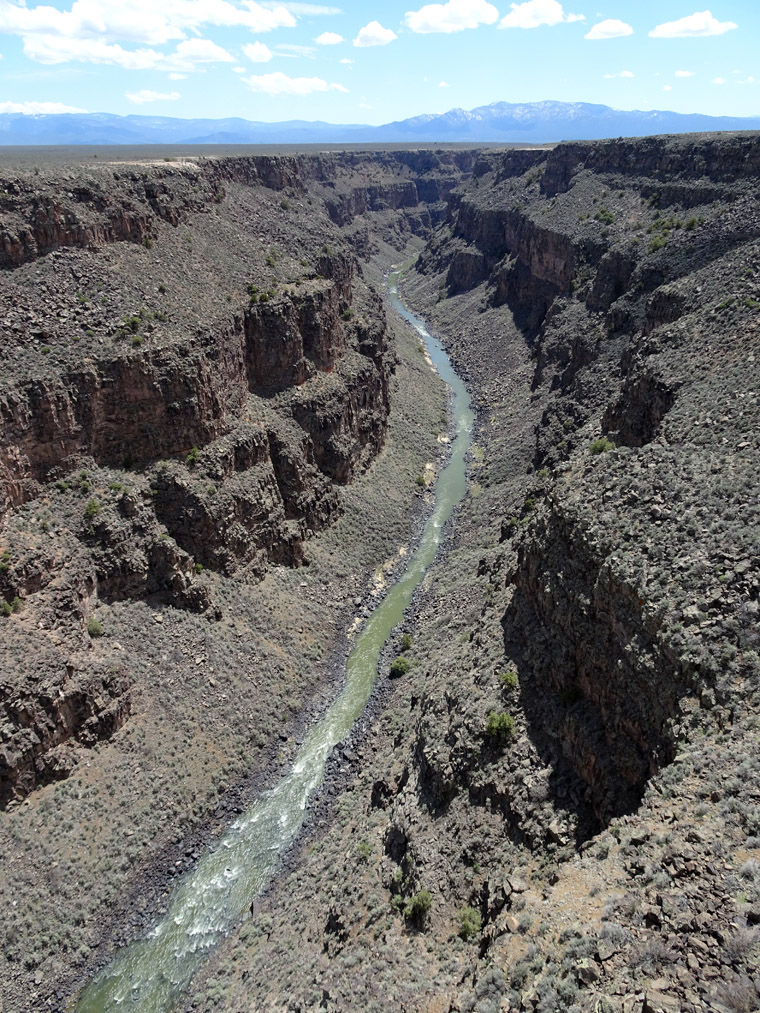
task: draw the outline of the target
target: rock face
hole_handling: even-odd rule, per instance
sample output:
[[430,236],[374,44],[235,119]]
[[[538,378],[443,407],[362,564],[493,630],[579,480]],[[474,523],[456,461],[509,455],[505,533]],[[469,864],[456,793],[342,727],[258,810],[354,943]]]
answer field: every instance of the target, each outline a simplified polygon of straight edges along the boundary
[[[760,842],[758,572],[760,213],[755,184],[760,146],[756,135],[569,144],[528,151],[355,153],[241,159],[118,170],[118,182],[88,169],[87,190],[8,180],[4,320],[16,343],[4,355],[0,597],[5,599],[3,671],[23,657],[43,658],[43,678],[25,672],[4,688],[3,798],[18,797],[69,770],[72,752],[114,729],[140,706],[119,651],[89,625],[108,603],[171,603],[183,617],[196,609],[211,620],[231,581],[258,580],[271,564],[307,564],[311,538],[338,515],[342,486],[371,464],[386,438],[394,357],[379,299],[364,278],[427,240],[406,291],[447,343],[480,408],[469,488],[444,558],[436,564],[395,648],[414,663],[393,685],[389,707],[336,754],[331,780],[297,872],[221,953],[208,988],[198,981],[188,1007],[293,1008],[463,1010],[753,1009],[756,1005]],[[347,786],[337,821],[332,816],[336,783]],[[149,644],[145,651],[162,671],[172,663]]]
[[[95,167],[5,179],[0,263],[6,324],[15,342],[5,347],[6,379],[0,390],[0,521],[3,525],[0,597],[34,613],[48,602],[47,620],[63,630],[39,683],[8,684],[0,794],[4,802],[66,772],[67,741],[87,745],[114,732],[130,713],[129,678],[86,660],[81,673],[66,657],[92,640],[85,630],[100,603],[148,599],[203,612],[214,602],[204,571],[259,580],[271,564],[303,566],[305,542],[341,513],[339,488],[368,467],[383,446],[390,405],[389,383],[394,364],[381,299],[370,290],[334,222],[344,225],[369,212],[401,212],[429,205],[440,217],[446,195],[472,164],[472,154],[382,155],[379,167],[370,156],[260,157],[172,165]],[[49,503],[43,534],[61,549],[41,551],[25,531],[24,516]],[[7,654],[19,657],[32,629],[14,614]],[[65,588],[45,567],[66,566]],[[325,208],[314,217],[314,198]]]
[[72,662],[68,666],[61,685],[20,685],[16,683],[3,685],[0,737],[0,805],[27,795],[38,785],[66,777],[78,759],[74,746],[92,747],[99,741],[109,738],[128,719],[131,704],[127,671],[89,669],[81,673]]
[[[645,141],[562,145],[524,161],[524,153],[483,157],[476,173],[477,185],[463,189],[452,204],[452,222],[430,245],[419,265],[424,272],[445,272],[447,293],[456,294],[484,285],[488,306],[506,306],[534,353],[533,389],[550,391],[536,434],[535,466],[568,468],[584,447],[578,434],[583,433],[606,488],[604,506],[586,480],[592,462],[571,469],[576,484],[587,491],[589,508],[577,503],[570,480],[559,479],[529,501],[537,508],[502,526],[502,537],[518,550],[511,573],[515,596],[503,622],[508,645],[522,652],[532,674],[532,722],[547,729],[588,786],[599,819],[635,806],[649,777],[675,757],[675,729],[683,729],[682,701],[714,687],[716,663],[702,645],[690,663],[672,630],[677,610],[658,584],[655,607],[650,579],[668,557],[676,567],[675,546],[685,551],[682,531],[672,529],[655,562],[640,540],[653,520],[641,504],[652,503],[645,462],[658,456],[661,446],[701,446],[688,454],[690,470],[669,462],[671,491],[685,504],[692,500],[687,474],[711,474],[711,455],[725,429],[706,431],[701,422],[721,383],[707,377],[704,364],[716,354],[724,365],[724,381],[739,399],[753,398],[752,381],[734,369],[741,342],[726,312],[741,305],[746,326],[754,331],[754,249],[759,214],[748,183],[759,153],[756,135],[724,141],[652,138]],[[626,466],[638,481],[606,481],[605,451],[617,445],[635,452]],[[737,417],[734,438],[749,456],[757,451],[756,433]],[[614,527],[609,533],[593,522],[594,502]],[[695,576],[691,595],[711,597],[708,586]],[[621,567],[619,536],[626,530],[628,563]],[[706,536],[705,558],[718,555],[718,542]],[[718,192],[724,204],[718,216],[711,206]],[[725,301],[723,292],[735,287],[738,293]],[[649,563],[631,564],[641,554]]]
[[[224,980],[226,1009],[249,1005],[273,1010],[284,993],[291,1004],[353,1010],[689,1011],[754,1009],[759,1003],[760,797],[757,754],[760,705],[758,516],[760,460],[760,208],[755,185],[760,139],[751,134],[567,144],[548,151],[484,152],[450,195],[447,215],[424,247],[404,292],[444,339],[479,408],[468,490],[444,557],[430,569],[426,588],[389,651],[412,661],[406,674],[388,685],[389,706],[337,752],[310,840],[276,896],[227,947],[205,981],[197,981],[186,1009],[202,1007]],[[298,969],[280,958],[298,946]],[[368,928],[379,944],[366,947]]]

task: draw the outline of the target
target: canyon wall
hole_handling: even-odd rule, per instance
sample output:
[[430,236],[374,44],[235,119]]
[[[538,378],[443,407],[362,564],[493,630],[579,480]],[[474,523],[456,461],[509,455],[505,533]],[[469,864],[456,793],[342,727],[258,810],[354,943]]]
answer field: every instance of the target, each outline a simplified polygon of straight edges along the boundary
[[[404,282],[405,296],[442,339],[473,394],[478,413],[466,495],[441,557],[388,649],[381,675],[401,655],[407,671],[386,686],[385,708],[336,751],[308,840],[275,891],[194,986],[186,1010],[214,1001],[230,1011],[245,1003],[272,1010],[285,993],[294,1006],[357,1010],[577,1010],[610,1013],[753,1009],[757,1004],[759,809],[757,746],[760,706],[758,521],[760,448],[757,353],[760,299],[760,212],[755,185],[760,144],[756,133],[563,144],[551,150],[481,152]],[[297,946],[298,968],[283,957]]]
[[[85,745],[112,734],[130,714],[129,679],[65,657],[66,650],[87,656],[88,626],[102,602],[159,600],[203,613],[214,605],[207,573],[259,581],[271,565],[303,566],[306,541],[341,515],[340,487],[368,468],[384,444],[395,358],[381,300],[363,280],[361,267],[337,228],[369,213],[432,209],[441,217],[448,193],[471,167],[474,154],[443,154],[277,156],[89,167],[12,175],[3,182],[0,258],[10,344],[6,346],[6,378],[0,391],[0,522],[3,526],[0,597],[20,611],[6,620],[6,651],[12,669],[31,633],[22,618],[41,608],[64,633],[37,680],[10,678],[5,695],[0,797],[5,802],[69,771],[67,742]],[[42,505],[48,518],[39,537],[28,535],[28,519]],[[195,260],[194,243],[204,243],[203,261]],[[58,590],[60,566],[65,566],[65,588]]]

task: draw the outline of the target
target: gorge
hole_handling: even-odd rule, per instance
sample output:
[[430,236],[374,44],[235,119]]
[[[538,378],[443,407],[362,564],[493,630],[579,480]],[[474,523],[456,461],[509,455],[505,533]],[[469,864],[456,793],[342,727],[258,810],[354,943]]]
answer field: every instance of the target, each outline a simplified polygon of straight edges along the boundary
[[[143,934],[169,902],[169,888],[292,761],[311,721],[338,692],[348,645],[415,545],[447,445],[446,394],[409,328],[382,301],[382,277],[392,263],[417,256],[403,283],[404,297],[442,339],[478,410],[465,497],[419,590],[381,659],[379,689],[353,735],[335,751],[302,835],[273,884],[194,978],[180,1008],[191,1010],[754,1010],[760,912],[760,782],[757,765],[758,645],[758,373],[755,361],[760,300],[760,136],[751,133],[568,143],[550,149],[348,152],[106,163],[105,158],[2,166],[3,386],[0,392],[0,584],[3,670],[0,771],[4,1009],[64,1009],[119,944]],[[393,656],[408,659],[400,678],[387,679]]]

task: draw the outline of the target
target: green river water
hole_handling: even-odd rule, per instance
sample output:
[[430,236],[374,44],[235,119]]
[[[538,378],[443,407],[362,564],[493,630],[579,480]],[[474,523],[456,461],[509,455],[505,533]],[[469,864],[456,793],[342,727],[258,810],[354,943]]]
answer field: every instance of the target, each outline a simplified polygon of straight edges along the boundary
[[323,779],[326,761],[335,745],[344,739],[364,709],[376,680],[380,651],[402,616],[438,549],[445,523],[466,492],[465,459],[470,444],[474,417],[464,384],[454,371],[439,341],[428,333],[423,322],[403,306],[398,293],[398,273],[389,276],[388,299],[393,308],[413,326],[422,339],[435,366],[451,390],[455,434],[449,461],[436,480],[434,509],[405,571],[368,619],[347,660],[345,685],[335,701],[306,737],[290,771],[231,826],[214,850],[205,855],[174,891],[166,913],[149,934],[121,950],[104,970],[84,989],[75,1008],[76,1013],[104,1013],[121,1007],[141,1013],[168,1013],[175,1008],[193,976],[212,949],[241,919],[255,898],[270,882],[286,849],[292,844],[303,824],[307,800]]

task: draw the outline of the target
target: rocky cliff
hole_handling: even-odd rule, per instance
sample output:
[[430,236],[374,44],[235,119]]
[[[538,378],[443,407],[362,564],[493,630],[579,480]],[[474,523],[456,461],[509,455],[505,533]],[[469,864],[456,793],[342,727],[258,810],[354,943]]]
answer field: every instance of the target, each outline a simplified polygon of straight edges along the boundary
[[[312,839],[294,871],[195,988],[187,1009],[218,999],[226,1010],[245,1000],[274,1011],[279,996],[331,1009],[682,1011],[755,1009],[757,1001],[760,832],[755,752],[758,715],[757,343],[760,296],[760,213],[753,184],[760,142],[755,134],[560,145],[550,151],[483,153],[449,200],[447,218],[429,239],[406,286],[407,297],[431,319],[472,388],[480,413],[470,469],[470,488],[446,552],[403,630],[411,669],[392,685],[385,712],[334,759],[344,796],[323,798]],[[298,972],[283,956],[294,943],[295,924],[300,935]],[[361,983],[350,971],[361,962]]]
[[[2,191],[3,313],[10,340],[3,349],[6,377],[0,396],[0,521],[3,525],[0,596],[15,609],[34,610],[53,595],[54,576],[41,563],[37,539],[26,534],[27,518],[44,504],[43,538],[68,544],[71,612],[57,608],[55,624],[63,629],[59,660],[45,665],[42,686],[9,684],[9,695],[20,699],[7,712],[1,792],[5,801],[66,770],[51,756],[72,737],[85,744],[98,738],[84,726],[109,736],[129,714],[129,679],[102,679],[87,668],[85,696],[69,676],[65,653],[88,644],[87,626],[101,603],[149,598],[204,612],[214,599],[204,571],[261,580],[271,564],[304,565],[304,543],[341,514],[340,488],[368,468],[384,444],[395,360],[381,303],[362,278],[361,268],[335,225],[381,208],[396,211],[421,205],[416,179],[431,206],[446,207],[442,200],[467,169],[468,157],[386,155],[372,185],[373,159],[366,156],[270,157],[90,167],[9,174]],[[8,656],[23,654],[25,625],[12,614]]]
[[[4,520],[0,558],[5,670],[20,673],[4,690],[4,799],[28,795],[28,817],[11,801],[6,814],[46,834],[44,782],[76,772],[54,797],[63,812],[89,813],[93,786],[119,784],[112,765],[125,759],[144,792],[159,778],[152,752],[178,777],[253,754],[249,726],[277,731],[311,684],[335,626],[335,601],[362,602],[346,554],[377,566],[373,548],[393,498],[417,490],[423,457],[374,482],[402,444],[427,374],[406,369],[406,393],[392,374],[396,358],[379,298],[368,282],[401,253],[421,252],[405,292],[445,341],[479,408],[468,492],[446,545],[387,657],[404,652],[412,667],[384,688],[382,703],[337,755],[299,858],[194,984],[186,1008],[281,1010],[284,995],[294,1009],[639,1013],[749,1011],[758,1005],[760,798],[758,774],[758,336],[760,297],[760,209],[754,187],[760,141],[748,134],[568,144],[536,151],[331,153],[128,167],[87,169],[89,200],[51,180],[8,180],[4,314],[13,342],[1,351],[10,379],[2,393]],[[350,498],[368,466],[375,523]],[[170,875],[194,862],[193,844],[179,830]],[[5,942],[21,990],[18,915]],[[152,803],[188,809],[164,780]],[[129,811],[139,833],[151,823],[136,792]],[[65,939],[96,945],[102,934],[78,926]],[[127,846],[126,862],[148,862],[145,842]],[[46,658],[39,680],[19,658]],[[94,919],[113,901],[97,885]],[[31,968],[55,966],[50,943]]]

